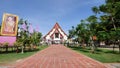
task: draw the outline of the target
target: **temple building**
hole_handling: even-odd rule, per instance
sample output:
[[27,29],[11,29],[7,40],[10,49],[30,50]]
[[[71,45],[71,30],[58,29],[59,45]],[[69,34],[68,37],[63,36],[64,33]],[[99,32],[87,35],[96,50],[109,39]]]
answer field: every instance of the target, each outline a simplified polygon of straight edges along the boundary
[[57,42],[57,44],[62,43],[67,40],[67,35],[62,29],[57,22],[52,29],[43,37],[45,39],[43,40],[52,44],[56,44]]

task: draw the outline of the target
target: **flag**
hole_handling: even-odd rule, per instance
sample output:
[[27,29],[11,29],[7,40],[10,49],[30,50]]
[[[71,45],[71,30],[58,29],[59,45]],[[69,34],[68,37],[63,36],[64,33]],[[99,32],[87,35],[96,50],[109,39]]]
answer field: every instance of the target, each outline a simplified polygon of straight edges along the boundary
[[39,32],[39,27],[37,26],[35,30],[37,32]]
[[33,33],[33,29],[32,25],[30,25],[29,32],[32,33]]
[[22,26],[23,30],[27,30],[27,27],[25,23],[24,22]]

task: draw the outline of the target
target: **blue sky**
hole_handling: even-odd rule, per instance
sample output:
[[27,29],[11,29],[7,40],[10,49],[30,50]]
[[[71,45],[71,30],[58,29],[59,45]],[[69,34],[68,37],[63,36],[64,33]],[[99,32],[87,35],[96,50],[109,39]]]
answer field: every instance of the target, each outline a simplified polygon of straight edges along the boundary
[[0,0],[0,25],[2,21],[2,17],[3,13],[8,13],[15,14],[19,16],[19,18],[23,18],[24,20],[28,20],[29,23],[33,23],[32,24],[35,29],[35,27],[39,27],[39,31],[42,32],[43,35],[47,34],[52,28],[55,23],[58,22],[59,24],[66,33],[68,34],[68,30],[71,29],[71,26],[75,26],[80,23],[81,18],[82,19],[86,19],[89,16],[93,14],[92,9],[91,11],[91,7],[96,6],[98,6],[104,3],[105,0]]

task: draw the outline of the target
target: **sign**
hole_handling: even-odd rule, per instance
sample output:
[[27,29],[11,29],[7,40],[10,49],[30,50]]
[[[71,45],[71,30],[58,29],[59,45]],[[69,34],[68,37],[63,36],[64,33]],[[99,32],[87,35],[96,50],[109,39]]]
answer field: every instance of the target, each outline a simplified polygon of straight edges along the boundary
[[16,41],[16,37],[8,36],[0,36],[0,43],[4,43],[3,44],[5,43],[9,43],[9,46],[13,46],[13,45]]
[[97,40],[97,37],[95,36],[93,36],[93,40]]
[[17,15],[5,13],[4,15],[3,13],[3,17],[1,31],[1,35],[6,36],[16,36],[17,35],[18,21],[18,16]]

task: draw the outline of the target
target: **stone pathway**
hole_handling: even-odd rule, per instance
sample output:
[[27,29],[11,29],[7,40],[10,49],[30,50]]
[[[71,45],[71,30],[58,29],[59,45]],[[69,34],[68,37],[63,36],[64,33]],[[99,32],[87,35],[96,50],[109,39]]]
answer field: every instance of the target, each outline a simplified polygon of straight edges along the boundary
[[120,63],[106,63],[107,66],[107,64],[112,66],[114,68],[120,68]]
[[60,45],[51,45],[51,46],[43,50],[28,58],[27,58],[24,60],[18,62],[14,65],[8,68],[112,68],[108,65],[109,66],[106,66],[104,64],[94,60],[90,58],[76,52],[71,50],[68,48],[64,46]]

